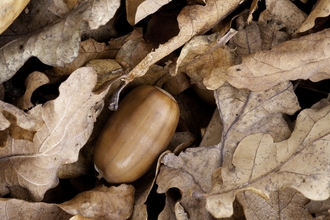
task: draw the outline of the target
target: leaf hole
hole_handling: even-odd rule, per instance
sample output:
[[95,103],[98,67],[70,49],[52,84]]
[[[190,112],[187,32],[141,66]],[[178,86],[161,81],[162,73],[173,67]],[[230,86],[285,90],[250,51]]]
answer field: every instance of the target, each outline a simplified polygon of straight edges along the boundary
[[164,208],[165,206],[165,201],[166,197],[164,193],[160,194],[159,195],[156,191],[157,189],[157,185],[155,184],[152,189],[145,204],[146,204],[147,207],[148,219],[157,219],[158,216]]

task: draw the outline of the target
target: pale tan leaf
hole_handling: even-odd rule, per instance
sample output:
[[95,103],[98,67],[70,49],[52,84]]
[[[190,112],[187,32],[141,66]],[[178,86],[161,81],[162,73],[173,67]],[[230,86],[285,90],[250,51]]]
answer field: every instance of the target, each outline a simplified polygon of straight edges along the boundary
[[227,84],[216,90],[215,95],[217,102],[219,112],[221,117],[223,128],[222,139],[219,145],[221,149],[221,158],[223,159],[223,163],[229,165],[231,164],[232,156],[239,142],[245,137],[254,133],[264,132],[269,134],[278,141],[288,138],[291,132],[282,114],[284,113],[291,115],[295,113],[300,107],[296,96],[294,93],[291,83],[284,82],[270,89],[263,92],[254,92],[244,89],[237,89]]
[[266,200],[253,193],[249,191],[245,191],[237,194],[238,200],[243,207],[246,219],[260,219],[267,218],[268,220],[285,219],[299,219],[310,220],[314,219],[308,211],[305,206],[309,201],[309,199],[306,199],[303,195],[299,193],[295,190],[291,188],[285,188],[285,189],[270,193],[270,198]]
[[133,26],[147,16],[152,14],[158,10],[158,9],[172,1],[170,0],[126,0],[126,5],[127,21]]
[[96,41],[93,39],[89,39],[80,43],[79,53],[77,57],[71,62],[67,64],[66,64],[62,67],[55,66],[54,69],[51,73],[53,75],[59,76],[63,75],[67,75],[71,74],[74,70],[83,66],[88,62],[94,59],[114,59],[117,52],[115,49],[115,51],[104,43],[100,43]]
[[4,198],[0,198],[0,218],[3,220],[10,220],[33,219],[52,219],[56,220],[65,219],[69,219],[72,215],[65,212],[55,205],[54,204],[40,203],[34,203],[23,200],[15,199]]
[[[0,194],[3,195],[10,193],[13,197],[18,197],[27,196],[34,200],[41,200],[47,190],[57,185],[58,181],[56,174],[57,169],[63,165],[75,162],[78,158],[78,153],[80,149],[87,141],[92,131],[95,120],[103,106],[103,99],[107,91],[105,90],[97,95],[92,92],[96,82],[96,75],[92,68],[85,67],[77,70],[60,86],[59,90],[60,94],[58,98],[52,101],[47,102],[43,106],[39,105],[28,111],[28,114],[6,103],[0,103],[4,112],[10,107],[11,118],[16,119],[18,125],[23,128],[29,128],[34,121],[29,118],[39,118],[43,123],[42,128],[38,130],[34,124],[33,128],[38,131],[33,136],[33,140],[15,139],[15,137],[9,138],[6,146],[0,149],[0,165],[4,171],[0,175]],[[15,124],[11,120],[11,125]]]
[[234,64],[234,53],[226,48],[225,44],[238,32],[232,29],[231,28],[225,36],[221,36],[217,33],[210,35],[197,36],[193,38],[185,45],[181,51],[180,56],[178,57],[175,71],[175,75],[178,72],[184,72],[192,79],[192,83],[196,84],[201,88],[205,87],[208,89],[213,90],[221,86],[225,82],[226,78],[224,73],[226,69]]
[[212,28],[215,24],[222,20],[226,15],[240,5],[243,1],[239,0],[231,1],[211,0],[207,1],[206,5],[196,5],[188,6],[184,7],[178,16],[178,25],[180,30],[177,36],[174,37],[167,42],[161,45],[156,49],[148,54],[136,67],[128,73],[127,81],[132,81],[136,77],[142,76],[146,73],[150,66],[166,56],[189,41],[192,37],[198,34],[201,34]]
[[31,0],[6,0],[0,2],[0,21],[1,19],[0,28],[0,34],[8,28],[11,24],[19,15],[30,1]]
[[[247,137],[242,140],[235,151],[232,162],[236,169],[229,169],[225,167],[221,170],[222,182],[207,199],[207,209],[217,218],[230,216],[233,211],[231,204],[238,192],[249,190],[265,198],[269,197],[271,192],[284,188],[289,187],[293,188],[300,192],[306,197],[313,200],[324,200],[328,198],[330,194],[329,184],[330,180],[327,168],[330,166],[329,153],[329,134],[330,106],[328,105],[320,109],[307,109],[302,111],[298,116],[295,128],[289,139],[279,142],[274,142],[273,138],[268,134],[254,134]],[[226,213],[222,211],[227,209]]]
[[35,71],[28,75],[28,76],[25,81],[26,90],[23,96],[18,100],[17,105],[20,109],[25,110],[30,108],[34,106],[31,101],[31,98],[34,91],[41,86],[46,84],[50,82],[49,78],[44,73],[37,71]]
[[299,28],[307,16],[304,12],[299,9],[294,3],[289,0],[266,0],[266,9],[268,9],[272,15],[276,16],[276,18],[285,24],[287,33],[292,36]]
[[286,30],[286,25],[269,11],[266,9],[260,13],[258,21],[251,21],[247,24],[246,19],[249,11],[245,10],[235,19],[238,32],[228,43],[228,47],[235,52],[236,55],[235,64],[241,64],[241,57],[257,52],[261,50],[268,50],[280,43],[289,40],[289,35],[282,30]]
[[[18,127],[22,129],[22,130],[31,131],[37,131],[41,129],[44,124],[44,123],[42,119],[35,115],[25,113],[11,104],[1,101],[0,102],[0,113],[1,111],[0,118],[1,121],[0,126],[0,130],[11,129],[16,129],[13,127]],[[12,151],[8,149],[8,151],[5,149],[0,149],[0,155],[7,155],[10,153],[19,153],[17,152],[12,152]],[[11,132],[9,130],[9,136]],[[3,153],[6,152],[8,153]]]
[[26,60],[33,56],[38,57],[44,64],[55,66],[62,66],[73,61],[78,55],[81,32],[85,29],[95,29],[104,24],[112,18],[120,4],[119,1],[106,0],[98,1],[93,0],[85,2],[79,7],[70,13],[61,20],[40,30],[33,34],[27,35],[9,43],[0,49],[2,55],[0,57],[0,67],[2,71],[0,82],[6,81],[13,76],[20,67],[24,64]]
[[133,211],[134,197],[134,187],[131,185],[122,184],[117,187],[111,186],[113,187],[98,186],[92,190],[80,193],[76,197],[69,201],[57,205],[68,213],[75,215],[81,215],[85,217],[97,219],[101,220],[114,219],[128,219],[131,215]]
[[91,190],[80,193],[72,199],[60,204],[56,204],[40,202],[30,202],[18,199],[0,198],[0,215],[1,219],[6,220],[37,219],[73,219],[80,220],[95,219],[99,220],[118,219],[128,219],[133,211],[134,191],[134,186],[123,184],[117,187],[111,187],[99,186]]
[[310,13],[306,19],[302,24],[297,32],[299,33],[304,32],[309,30],[315,26],[315,22],[317,18],[323,18],[329,16],[330,8],[330,1],[328,0],[318,0],[314,6],[312,11]]
[[229,83],[238,88],[247,88],[254,91],[260,91],[268,89],[281,82],[289,80],[304,79],[309,79],[313,81],[318,81],[329,78],[329,58],[330,54],[328,48],[329,36],[329,29],[324,29],[326,30],[317,33],[308,35],[303,37],[284,42],[267,51],[260,51],[242,58],[242,64],[236,65],[226,69],[227,79]]
[[163,165],[157,178],[158,192],[163,193],[167,192],[170,188],[178,188],[182,196],[180,203],[192,219],[212,219],[208,212],[205,212],[205,202],[203,195],[209,193],[214,183],[222,179],[213,173],[223,164],[230,166],[232,161],[232,156],[240,140],[252,133],[257,133],[262,131],[270,133],[279,140],[283,140],[283,137],[288,137],[290,131],[283,117],[283,113],[292,114],[300,108],[290,83],[283,83],[270,90],[262,92],[252,92],[248,90],[240,90],[226,84],[216,90],[215,95],[223,127],[223,131],[219,130],[215,130],[215,135],[221,136],[221,142],[217,145],[205,147],[189,148],[182,152],[177,156],[170,154],[165,155],[162,161]]
[[91,218],[86,218],[80,215],[76,215],[72,217],[68,220],[96,220]]

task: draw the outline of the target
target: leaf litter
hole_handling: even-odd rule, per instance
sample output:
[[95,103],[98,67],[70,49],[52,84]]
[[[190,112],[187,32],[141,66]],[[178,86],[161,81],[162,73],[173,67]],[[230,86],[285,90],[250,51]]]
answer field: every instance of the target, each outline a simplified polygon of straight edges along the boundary
[[[24,11],[0,37],[2,43],[0,62],[2,68],[1,83],[16,75],[30,57],[35,56],[43,63],[52,67],[44,72],[32,71],[26,81],[26,93],[14,103],[1,102],[0,162],[3,170],[0,175],[0,194],[5,198],[1,198],[0,213],[3,219],[17,219],[24,215],[28,218],[77,219],[212,219],[217,218],[240,219],[279,219],[313,219],[312,215],[326,218],[325,208],[329,197],[329,168],[328,136],[329,100],[325,98],[310,108],[297,113],[300,108],[295,90],[300,80],[308,79],[315,82],[328,79],[328,31],[322,18],[327,16],[326,1],[318,1],[310,12],[301,10],[301,6],[290,1],[236,1],[228,2],[215,0],[203,2],[191,1],[182,9],[176,18],[179,32],[164,43],[149,42],[140,25],[147,25],[147,33],[158,25],[149,23],[147,17],[171,2],[126,1],[127,22],[137,27],[106,42],[98,42],[91,38],[81,42],[81,35],[91,29],[97,29],[103,25],[116,25],[123,9],[118,1],[43,1],[37,2],[32,0]],[[46,193],[59,184],[59,177],[71,178],[86,174],[86,169],[78,166],[92,166],[93,142],[110,112],[102,106],[118,100],[121,89],[125,94],[130,88],[142,84],[157,84],[173,92],[176,98],[180,100],[180,93],[187,93],[191,90],[206,89],[212,90],[216,105],[213,116],[208,127],[200,127],[203,138],[201,143],[197,142],[196,129],[181,123],[168,151],[161,155],[155,168],[137,183],[112,186],[99,180],[94,189],[78,190],[76,197],[57,203],[42,202]],[[64,80],[59,89],[59,96],[42,104],[33,104],[31,99],[36,89],[64,76]],[[152,205],[148,200],[157,194],[163,196],[163,203],[157,213],[151,213]],[[181,77],[185,80],[178,90],[170,84]],[[19,25],[25,15],[27,30]],[[184,105],[181,109],[185,115],[190,109]],[[294,121],[287,116],[294,114],[298,115]],[[82,151],[88,159],[82,162]],[[112,83],[121,75],[122,79]],[[127,82],[132,82],[124,89]]]

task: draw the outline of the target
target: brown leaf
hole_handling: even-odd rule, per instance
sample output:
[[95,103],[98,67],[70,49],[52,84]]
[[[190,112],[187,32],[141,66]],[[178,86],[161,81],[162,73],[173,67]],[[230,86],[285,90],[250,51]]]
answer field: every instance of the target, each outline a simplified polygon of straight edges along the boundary
[[227,84],[217,89],[215,95],[219,111],[223,125],[223,130],[220,144],[218,145],[221,150],[221,158],[223,159],[223,163],[228,165],[231,164],[232,156],[239,142],[245,137],[254,133],[264,132],[270,134],[275,139],[279,141],[290,136],[291,131],[283,117],[283,113],[291,115],[295,113],[299,108],[298,100],[293,91],[291,83],[284,82],[271,89],[261,92],[254,92],[244,89],[237,89]]
[[[91,219],[105,220],[112,219],[128,219],[133,211],[134,191],[134,186],[123,184],[117,187],[111,187],[99,186],[91,190],[80,193],[72,199],[66,202],[59,204],[55,204],[39,202],[31,202],[15,199],[8,199],[0,198],[0,216],[2,220],[37,219],[72,219]],[[75,217],[71,216],[75,215]]]
[[295,190],[291,188],[285,188],[285,189],[270,193],[270,198],[266,200],[259,196],[249,191],[244,191],[237,194],[237,198],[244,209],[246,219],[261,219],[265,218],[270,219],[303,219],[310,220],[314,219],[308,211],[305,206],[309,201],[309,199],[307,199],[301,194]]
[[35,71],[28,75],[28,76],[26,80],[25,81],[26,90],[23,96],[19,98],[19,99],[17,102],[17,107],[18,107],[23,110],[29,109],[30,108],[34,106],[31,101],[31,98],[34,91],[41,86],[50,82],[49,78],[44,73],[37,71]]
[[[2,55],[0,57],[0,68],[2,69],[2,73],[0,77],[0,82],[4,82],[13,76],[20,67],[32,56],[37,56],[44,64],[55,66],[62,66],[73,61],[78,54],[80,37],[82,31],[87,28],[95,29],[110,20],[115,13],[120,3],[119,1],[101,0],[103,1],[88,1],[84,3],[61,20],[40,30],[34,34],[30,34],[9,43],[0,49]],[[103,6],[107,4],[107,8]]]
[[[85,67],[75,71],[59,88],[60,94],[58,98],[52,101],[47,102],[43,106],[39,105],[30,110],[27,114],[6,103],[1,103],[2,108],[9,109],[11,114],[16,117],[16,122],[20,127],[37,132],[34,134],[33,141],[16,139],[8,137],[7,145],[0,149],[0,162],[1,166],[4,171],[0,175],[0,194],[3,195],[10,193],[14,197],[30,197],[34,200],[40,201],[47,190],[57,185],[58,181],[56,174],[57,169],[63,165],[75,162],[78,158],[78,153],[80,149],[86,142],[92,131],[95,120],[103,106],[103,99],[107,91],[106,90],[99,94],[91,93],[96,83],[96,75],[93,69]],[[42,119],[43,126],[40,130],[40,122],[36,124],[34,118]]]
[[301,25],[298,31],[296,32],[301,33],[307,31],[314,27],[316,23],[316,19],[319,18],[323,18],[329,16],[330,8],[330,1],[328,0],[321,0],[317,1],[312,10],[306,19]]
[[56,75],[58,76],[71,74],[74,70],[83,66],[88,62],[94,59],[114,59],[117,52],[117,51],[114,52],[112,48],[108,46],[104,43],[99,43],[92,39],[88,39],[80,43],[79,53],[77,57],[71,62],[67,64],[62,67],[55,66],[52,75]]
[[221,86],[225,81],[225,77],[224,71],[230,66],[234,65],[234,53],[227,49],[224,45],[237,33],[235,30],[231,29],[225,36],[221,36],[217,33],[210,35],[197,36],[191,39],[183,48],[178,58],[175,73],[180,72],[184,72],[191,78],[192,82],[196,84],[201,88],[205,87],[208,89],[213,90]]
[[72,215],[67,213],[54,204],[40,203],[35,202],[35,203],[24,201],[26,200],[12,199],[4,198],[0,198],[0,218],[4,220],[8,220],[31,219],[69,219]]
[[299,9],[294,3],[288,0],[267,0],[266,3],[266,9],[279,20],[285,24],[287,33],[292,36],[298,29],[303,22],[307,16],[304,12]]
[[232,203],[237,193],[243,191],[251,191],[265,198],[269,198],[271,192],[284,188],[289,187],[293,188],[300,192],[306,197],[313,200],[323,200],[328,198],[330,194],[329,184],[330,180],[327,168],[330,166],[328,157],[329,121],[330,106],[328,105],[319,109],[307,109],[302,111],[298,116],[295,128],[289,139],[279,142],[274,143],[273,138],[268,134],[253,134],[243,139],[239,144],[234,153],[232,163],[236,169],[229,169],[225,166],[221,171],[222,182],[213,189],[212,195],[208,196],[206,208],[217,218],[230,216],[233,212]]
[[247,88],[254,91],[260,91],[268,89],[281,82],[289,80],[304,79],[309,79],[313,81],[318,81],[329,78],[329,67],[328,63],[329,55],[327,48],[329,30],[326,30],[282,43],[268,51],[260,51],[242,58],[242,64],[233,66],[226,70],[227,80],[229,83],[238,88]]
[[133,26],[144,18],[154,13],[155,12],[164,5],[168,4],[172,0],[155,0],[157,1],[151,0],[126,0],[126,5],[127,21]]
[[180,30],[177,36],[174,37],[164,44],[160,45],[158,48],[151,52],[132,70],[128,74],[127,81],[131,81],[136,77],[142,76],[146,73],[150,66],[163,58],[190,40],[194,35],[201,34],[212,28],[213,26],[221,20],[230,12],[240,5],[243,1],[238,0],[227,2],[229,1],[212,0],[207,2],[205,6],[199,5],[186,6],[182,10],[178,16],[178,25]]
[[117,187],[112,187],[98,186],[92,190],[80,193],[76,197],[71,200],[58,205],[62,209],[71,214],[75,215],[79,214],[85,217],[103,220],[112,219],[128,219],[131,215],[133,211],[134,197],[134,187],[130,185],[123,184]]
[[[163,193],[167,192],[170,188],[178,188],[182,195],[180,203],[192,219],[211,219],[211,216],[204,210],[205,201],[203,195],[210,192],[213,184],[221,180],[221,176],[218,178],[216,172],[222,164],[227,164],[230,168],[232,155],[240,140],[250,134],[262,131],[270,133],[276,138],[283,139],[283,135],[287,137],[290,131],[282,115],[284,113],[293,114],[298,108],[298,104],[291,85],[287,83],[283,83],[272,89],[264,92],[253,92],[246,90],[238,90],[227,84],[217,89],[215,95],[223,127],[221,142],[214,146],[190,148],[176,156],[173,154],[166,154],[162,160],[163,165],[160,169],[160,173],[157,178],[158,192]],[[222,132],[217,129],[216,132]]]
[[1,23],[0,24],[0,34],[10,26],[11,24],[18,16],[23,10],[30,1],[30,0],[13,0],[9,1],[1,1],[0,4],[1,15],[0,16]]

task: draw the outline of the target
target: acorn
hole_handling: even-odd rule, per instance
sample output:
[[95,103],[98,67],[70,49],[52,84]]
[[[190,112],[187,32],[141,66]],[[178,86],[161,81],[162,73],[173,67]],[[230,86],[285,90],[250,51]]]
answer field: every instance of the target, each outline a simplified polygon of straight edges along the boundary
[[133,182],[145,174],[152,166],[159,156],[167,147],[176,129],[179,118],[179,108],[177,102],[170,94],[158,87],[147,85],[142,85],[131,91],[119,104],[118,110],[112,113],[99,135],[96,142],[94,154],[94,162],[95,168],[106,181],[113,184]]

